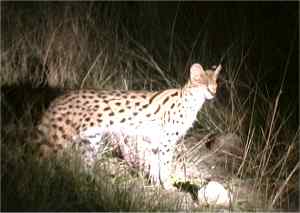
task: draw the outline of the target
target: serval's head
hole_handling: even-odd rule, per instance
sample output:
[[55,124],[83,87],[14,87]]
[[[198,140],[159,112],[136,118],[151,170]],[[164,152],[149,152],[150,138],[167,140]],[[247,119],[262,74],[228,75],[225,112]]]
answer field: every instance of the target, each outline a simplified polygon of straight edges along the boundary
[[191,66],[190,71],[190,78],[188,83],[187,86],[194,89],[203,95],[205,99],[211,99],[215,96],[217,88],[217,80],[220,70],[221,72],[222,66],[220,65],[217,66],[212,69],[209,69],[205,71],[204,70],[201,64],[196,63]]

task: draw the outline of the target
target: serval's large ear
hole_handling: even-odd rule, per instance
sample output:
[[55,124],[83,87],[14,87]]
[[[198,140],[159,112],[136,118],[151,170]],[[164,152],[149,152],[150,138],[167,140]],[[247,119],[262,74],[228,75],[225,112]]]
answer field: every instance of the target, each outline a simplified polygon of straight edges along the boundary
[[192,65],[190,69],[190,79],[192,84],[193,84],[205,83],[206,79],[206,75],[204,70],[201,64],[196,63]]
[[216,79],[217,79],[217,78],[219,74],[222,69],[222,65],[220,64],[215,68],[214,75]]

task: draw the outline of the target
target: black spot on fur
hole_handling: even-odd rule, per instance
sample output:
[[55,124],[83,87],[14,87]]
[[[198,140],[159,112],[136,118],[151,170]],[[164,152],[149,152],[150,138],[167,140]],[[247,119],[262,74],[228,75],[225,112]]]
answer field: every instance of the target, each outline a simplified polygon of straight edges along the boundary
[[178,96],[178,92],[174,92],[176,93],[171,94],[171,97]]
[[165,104],[169,99],[169,97],[168,97],[164,99],[163,104]]
[[155,114],[157,114],[160,110],[160,104],[154,113]]

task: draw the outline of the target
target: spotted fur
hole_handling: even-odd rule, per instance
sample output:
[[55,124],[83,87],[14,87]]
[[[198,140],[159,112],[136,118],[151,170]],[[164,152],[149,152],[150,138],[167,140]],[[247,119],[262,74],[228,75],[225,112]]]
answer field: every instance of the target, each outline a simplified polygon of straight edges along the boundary
[[[221,66],[219,65],[215,71],[211,70],[204,71],[200,64],[193,64],[190,69],[190,77],[186,84],[181,88],[171,89],[153,92],[146,91],[96,90],[78,90],[67,93],[53,101],[48,109],[43,115],[38,128],[48,142],[40,148],[44,154],[50,151],[56,152],[63,149],[71,144],[78,143],[88,147],[82,154],[87,167],[93,166],[102,143],[101,140],[105,134],[111,134],[119,138],[118,143],[119,147],[124,158],[131,164],[136,164],[136,161],[143,161],[144,169],[148,172],[152,182],[157,184],[162,183],[165,188],[170,187],[170,169],[175,148],[176,143],[192,126],[196,118],[197,113],[201,108],[205,100],[213,98],[216,92],[217,86],[217,79]],[[140,140],[126,139],[127,135],[132,138],[136,137],[144,139]]]

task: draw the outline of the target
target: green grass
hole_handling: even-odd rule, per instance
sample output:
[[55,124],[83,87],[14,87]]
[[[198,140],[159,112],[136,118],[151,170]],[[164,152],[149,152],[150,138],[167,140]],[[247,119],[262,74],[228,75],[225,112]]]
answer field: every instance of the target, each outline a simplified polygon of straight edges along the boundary
[[[34,151],[28,144],[31,140],[30,135],[41,114],[55,96],[65,89],[95,88],[100,89],[138,89],[157,90],[182,85],[187,76],[189,64],[193,61],[199,61],[206,66],[218,63],[222,57],[224,69],[221,74],[220,85],[216,99],[206,104],[200,113],[194,129],[188,134],[234,133],[242,138],[243,158],[239,165],[228,172],[243,180],[251,180],[255,191],[261,195],[262,204],[252,202],[250,206],[243,208],[236,201],[232,208],[238,210],[249,210],[262,209],[266,210],[283,209],[294,210],[298,207],[299,153],[298,146],[300,130],[297,120],[297,106],[287,103],[285,74],[281,74],[276,87],[270,88],[264,84],[265,78],[264,73],[270,73],[275,68],[262,57],[254,63],[249,59],[258,50],[251,47],[253,40],[249,38],[247,25],[238,24],[248,19],[242,15],[232,27],[236,33],[234,41],[228,41],[224,48],[212,48],[211,28],[215,17],[209,14],[202,19],[200,28],[196,30],[180,19],[180,12],[175,9],[171,10],[169,19],[163,19],[158,5],[140,4],[144,12],[137,12],[134,21],[121,15],[130,5],[114,3],[71,5],[64,4],[59,8],[54,4],[37,4],[34,9],[19,6],[14,8],[13,4],[1,3],[2,21],[1,57],[1,210],[8,211],[146,211],[183,210],[183,198],[174,196],[160,190],[144,187],[147,183],[142,177],[126,173],[111,175],[105,167],[99,166],[98,180],[92,180],[87,174],[81,173],[80,167],[73,158],[66,158],[59,161],[53,160],[42,163],[36,159]],[[281,73],[289,73],[294,43],[288,45],[291,54],[280,58]],[[232,31],[223,31],[224,40]],[[176,28],[180,24],[187,26],[181,31]]]

